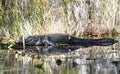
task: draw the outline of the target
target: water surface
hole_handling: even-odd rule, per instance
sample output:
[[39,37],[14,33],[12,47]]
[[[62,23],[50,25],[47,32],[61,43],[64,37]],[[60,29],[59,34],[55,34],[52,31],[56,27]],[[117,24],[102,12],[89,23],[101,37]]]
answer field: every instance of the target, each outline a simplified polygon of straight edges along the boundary
[[0,53],[0,74],[120,74],[120,51],[119,43],[118,43],[111,46],[96,46],[88,47],[84,48],[79,46],[80,47],[71,47],[73,46],[67,47],[57,47],[50,50],[48,50],[48,47],[26,47],[26,49],[25,50],[21,49],[9,50],[11,49],[2,50],[1,48]]

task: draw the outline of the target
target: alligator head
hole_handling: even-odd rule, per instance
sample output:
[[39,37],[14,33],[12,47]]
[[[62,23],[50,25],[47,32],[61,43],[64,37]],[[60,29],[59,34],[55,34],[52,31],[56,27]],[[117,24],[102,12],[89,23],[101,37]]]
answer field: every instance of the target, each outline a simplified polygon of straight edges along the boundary
[[22,40],[16,40],[15,43],[18,44],[23,44],[23,42],[24,40],[25,44],[26,45],[44,45],[43,40],[42,42],[42,37],[39,35],[33,35],[35,36],[30,36],[24,39],[25,40],[21,39]]

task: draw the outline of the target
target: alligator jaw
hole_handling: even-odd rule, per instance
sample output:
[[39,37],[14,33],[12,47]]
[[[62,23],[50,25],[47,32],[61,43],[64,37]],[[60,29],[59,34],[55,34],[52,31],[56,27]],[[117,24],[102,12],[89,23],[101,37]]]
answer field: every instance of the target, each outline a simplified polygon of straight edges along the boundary
[[[19,40],[16,40],[15,43],[18,44],[23,44],[23,43],[23,39]],[[25,41],[24,39],[25,43],[28,43],[32,41],[34,39],[30,38],[29,39],[25,39]]]

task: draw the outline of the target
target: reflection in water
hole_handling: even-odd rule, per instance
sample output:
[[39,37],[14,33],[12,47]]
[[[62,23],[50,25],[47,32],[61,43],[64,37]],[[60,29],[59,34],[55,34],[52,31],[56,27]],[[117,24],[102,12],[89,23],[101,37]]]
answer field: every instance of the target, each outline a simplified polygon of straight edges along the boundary
[[0,50],[0,74],[115,74],[120,73],[120,55],[119,50],[117,46],[113,47],[114,46],[108,46],[104,47],[100,46],[96,46],[85,48],[81,48],[76,46],[76,47],[59,47],[54,48],[44,47],[30,47],[26,48],[26,50],[19,49],[15,50]]

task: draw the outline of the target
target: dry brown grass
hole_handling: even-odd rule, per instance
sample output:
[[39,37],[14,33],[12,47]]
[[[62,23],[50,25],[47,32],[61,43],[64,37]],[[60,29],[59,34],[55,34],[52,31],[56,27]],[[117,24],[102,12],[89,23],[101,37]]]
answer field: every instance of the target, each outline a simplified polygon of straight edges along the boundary
[[[34,21],[34,17],[32,20],[32,22],[30,21],[25,21],[28,23],[24,25],[26,29],[26,33],[32,34],[36,34],[53,33],[67,33],[72,35],[81,36],[83,34],[98,34],[98,35],[120,33],[119,26],[120,28],[119,21],[120,21],[119,18],[120,13],[119,8],[119,4],[120,2],[118,0],[114,1],[105,0],[105,1],[98,0],[96,1],[93,0],[89,3],[92,5],[89,5],[85,2],[84,1],[80,1],[70,2],[65,5],[59,2],[55,4],[54,2],[50,4],[52,5],[51,6],[47,6],[46,4],[45,10],[43,16],[44,20],[43,27],[41,27],[40,20]],[[88,10],[92,8],[91,13],[88,13]],[[91,18],[88,17],[91,15]]]
[[[72,0],[68,1],[68,0],[63,1],[59,0],[53,1],[48,0],[48,1],[41,0],[37,0],[32,2],[27,1],[23,2],[23,10],[21,10],[21,8],[22,6],[18,3],[23,0],[21,0],[16,4],[18,10],[15,10],[22,13],[24,13],[17,18],[22,19],[22,21],[16,21],[19,22],[15,25],[19,25],[21,22],[23,26],[22,29],[19,29],[19,33],[13,32],[13,34],[9,33],[9,31],[4,31],[9,38],[9,34],[13,36],[14,33],[14,37],[19,37],[22,35],[26,36],[30,35],[39,34],[58,33],[66,33],[72,35],[81,37],[85,35],[89,36],[89,35],[93,34],[97,34],[98,36],[107,35],[116,35],[120,33],[120,1],[118,0],[103,0],[105,1],[97,0],[98,1],[92,0]],[[26,17],[27,15],[27,19]]]

